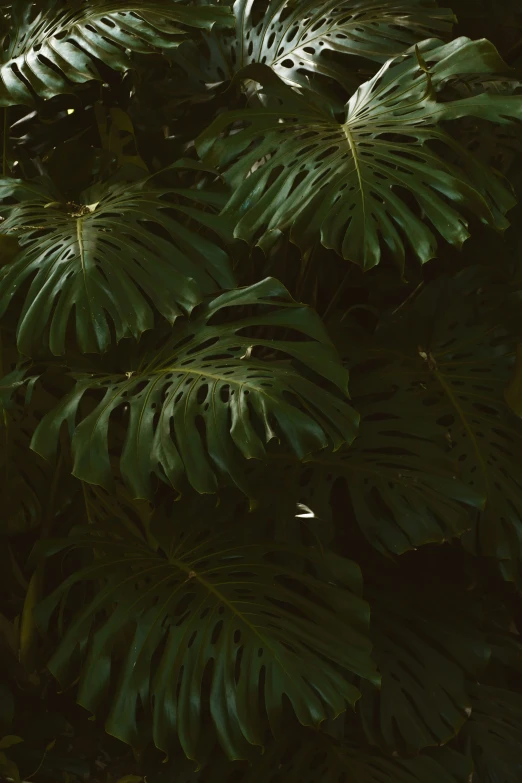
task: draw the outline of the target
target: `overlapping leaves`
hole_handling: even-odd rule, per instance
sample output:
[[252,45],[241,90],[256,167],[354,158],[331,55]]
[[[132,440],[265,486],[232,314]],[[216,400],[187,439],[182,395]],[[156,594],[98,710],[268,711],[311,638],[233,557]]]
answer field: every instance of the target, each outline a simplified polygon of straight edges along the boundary
[[74,84],[100,78],[96,60],[122,72],[131,66],[130,52],[147,53],[178,46],[186,27],[209,29],[215,24],[229,25],[234,18],[227,7],[209,5],[200,7],[188,6],[174,0],[143,0],[139,2],[127,2],[123,0],[92,0],[87,3],[82,0],[39,0],[35,3],[15,0],[2,18],[2,40],[0,46],[0,106],[20,105],[32,105],[37,97],[46,99],[72,91]]
[[470,745],[470,750],[480,781],[506,783],[517,783],[522,772],[521,754],[522,750],[522,694],[503,688],[494,687],[478,683],[469,687],[471,699],[471,712],[469,720],[463,731],[464,736]]
[[[494,72],[505,67],[491,43],[460,38],[446,45],[433,39],[423,42],[418,49],[388,61],[372,79],[361,86],[348,102],[344,119],[339,122],[325,103],[302,97],[276,81],[268,68],[261,76],[258,65],[251,78],[265,82],[260,92],[265,105],[221,114],[197,142],[198,152],[207,162],[221,169],[234,190],[225,211],[236,220],[236,236],[268,246],[287,228],[292,240],[305,250],[317,240],[367,269],[379,263],[383,252],[403,266],[407,246],[424,263],[436,255],[437,239],[429,224],[448,242],[459,247],[469,234],[462,210],[499,230],[508,226],[504,213],[515,204],[512,194],[501,180],[463,148],[440,125],[444,121],[472,115],[502,124],[522,116],[521,103],[517,96],[482,95],[446,102],[437,100],[436,90],[454,74]],[[458,167],[436,152],[430,141],[458,156]]]
[[309,456],[300,476],[299,499],[312,507],[319,518],[326,520],[331,516],[332,490],[341,478],[349,495],[350,505],[345,508],[344,523],[347,529],[354,519],[370,543],[378,550],[398,554],[428,543],[442,542],[461,535],[471,527],[470,508],[482,508],[485,499],[483,489],[468,486],[458,473],[439,424],[429,416],[416,389],[411,386],[393,355],[385,359],[379,355],[379,340],[368,341],[357,328],[347,332],[346,350],[354,359],[354,352],[360,359],[353,362],[351,390],[354,406],[361,416],[357,439],[351,447]]
[[71,621],[48,667],[64,685],[80,670],[79,703],[95,713],[107,697],[111,706],[105,728],[112,734],[129,743],[137,741],[137,715],[140,710],[150,720],[155,745],[168,753],[177,736],[188,758],[197,758],[203,720],[209,712],[222,746],[230,758],[247,758],[250,745],[264,745],[267,728],[278,735],[282,728],[286,699],[302,725],[314,726],[344,710],[358,698],[350,673],[377,680],[367,635],[369,609],[361,597],[361,576],[357,565],[330,554],[326,560],[272,543],[237,545],[232,524],[219,534],[202,518],[183,519],[155,518],[146,541],[121,523],[91,527],[63,541],[47,545],[47,554],[72,545],[96,553],[91,563],[68,578],[36,611],[44,628],[57,605],[76,583],[93,582],[92,597]]
[[[498,584],[498,565],[466,555],[458,542],[402,553],[459,537],[474,555],[488,555],[517,583],[522,541],[521,422],[522,361],[513,378],[515,346],[520,337],[519,301],[499,275],[476,270],[482,234],[463,259],[474,271],[440,279],[455,255],[412,272],[422,284],[399,309],[401,277],[351,269],[347,287],[335,290],[344,273],[319,242],[366,269],[392,258],[409,278],[408,254],[425,262],[437,253],[438,235],[457,247],[467,238],[469,216],[503,231],[514,195],[497,170],[508,172],[519,147],[520,85],[514,77],[496,77],[504,65],[492,45],[463,38],[443,45],[453,15],[428,0],[215,0],[145,0],[138,6],[119,0],[4,2],[0,58],[0,106],[18,105],[4,117],[3,231],[0,237],[0,316],[10,347],[2,346],[0,474],[3,531],[16,534],[6,551],[21,586],[31,578],[21,622],[36,645],[31,612],[37,584],[54,591],[37,612],[46,646],[58,642],[49,667],[63,686],[78,686],[78,700],[139,754],[149,738],[167,754],[164,780],[234,783],[441,783],[519,783],[521,723],[518,593]],[[218,117],[195,146],[233,188],[222,215],[226,191],[186,159],[179,187],[158,185],[172,177],[172,158],[193,154],[194,136]],[[37,545],[45,557],[33,576],[21,569],[37,523],[67,528],[86,519],[67,539]],[[271,278],[251,285],[281,264],[280,276],[330,317],[330,333],[345,362],[344,367],[318,317]],[[235,235],[273,251],[268,264],[239,242],[222,249],[234,225]],[[517,274],[516,240],[501,253],[498,241],[489,255]],[[10,171],[49,172],[67,196],[43,181],[5,178]],[[508,606],[494,601],[494,632],[488,634],[487,594],[493,585]],[[9,632],[15,635],[20,594],[6,596]],[[128,162],[139,177],[167,166],[160,176],[122,186]],[[178,754],[204,763],[217,741],[222,749],[202,770]],[[74,111],[66,101],[42,101],[76,90]],[[288,254],[282,231],[304,251]],[[77,478],[69,478],[68,431]],[[359,568],[344,556],[357,558],[366,577],[363,601]],[[104,82],[99,97],[96,86],[75,89],[94,78]],[[22,120],[19,105],[38,109]],[[161,95],[159,115],[148,93]],[[318,285],[312,274],[326,257]]]
[[379,360],[383,379],[389,373],[389,384],[410,388],[424,408],[426,422],[435,422],[439,429],[439,444],[444,443],[447,456],[454,468],[455,481],[462,481],[485,499],[483,511],[473,516],[473,532],[465,535],[469,547],[487,556],[519,560],[522,537],[519,477],[511,468],[521,459],[517,420],[504,401],[504,390],[511,375],[514,356],[514,338],[511,333],[509,286],[497,285],[490,273],[483,278],[478,270],[470,269],[455,277],[442,277],[425,288],[410,307],[405,308],[395,320],[381,326],[382,342],[371,355]]
[[450,9],[438,8],[429,0],[397,0],[384,4],[378,0],[330,0],[290,2],[286,0],[271,0],[259,3],[252,0],[237,0],[234,5],[236,28],[234,35],[221,34],[216,42],[210,41],[213,65],[221,65],[224,73],[236,71],[252,63],[267,64],[286,82],[294,86],[310,87],[310,76],[320,74],[345,83],[349,72],[349,61],[343,67],[324,55],[328,52],[357,56],[382,63],[387,59],[400,53],[410,45],[426,38],[441,37],[450,31],[454,18]]
[[215,197],[209,192],[179,188],[162,189],[147,180],[128,185],[102,187],[94,204],[71,204],[47,182],[28,182],[7,178],[0,181],[0,197],[16,200],[15,204],[1,208],[7,218],[2,224],[2,231],[19,239],[22,252],[0,271],[0,314],[5,313],[17,293],[24,292],[25,300],[18,317],[17,342],[21,352],[31,356],[44,342],[55,355],[65,353],[69,327],[83,352],[107,351],[113,338],[136,337],[153,326],[155,310],[172,323],[180,315],[188,312],[207,295],[221,287],[232,288],[235,283],[228,256],[218,244],[187,225],[190,219],[201,227],[214,226],[211,213],[205,214],[204,209],[213,207]]
[[383,680],[380,689],[363,686],[363,696],[359,707],[364,729],[369,742],[380,747],[385,751],[416,752],[423,748],[445,744],[456,735],[466,721],[471,709],[471,699],[466,686],[466,678],[475,679],[487,663],[490,652],[480,626],[480,618],[472,601],[462,599],[459,608],[455,606],[454,595],[448,590],[426,588],[419,584],[402,584],[398,574],[388,574],[394,583],[394,591],[390,592],[388,583],[373,585],[366,591],[372,608],[372,637],[375,646],[374,656]]
[[290,783],[390,783],[468,783],[471,766],[464,756],[446,748],[441,748],[432,753],[410,758],[394,758],[384,755],[376,748],[366,746],[350,737],[345,740],[337,741],[321,732],[299,731],[294,729],[287,731],[286,736],[268,746],[261,758],[253,760],[249,768],[237,764],[233,766],[223,764],[219,758],[214,759],[199,773],[178,763],[174,767],[181,783],[265,783],[279,783],[282,775]]
[[521,459],[518,422],[505,403],[504,393],[512,374],[516,339],[512,315],[519,307],[508,285],[497,281],[494,273],[473,269],[430,283],[413,303],[384,321],[371,338],[356,327],[332,326],[341,352],[350,366],[352,402],[362,417],[357,438],[350,448],[310,456],[300,475],[300,487],[293,478],[297,498],[311,507],[320,518],[331,516],[331,494],[337,480],[343,479],[351,501],[345,512],[347,528],[353,516],[365,536],[378,549],[399,554],[427,543],[442,542],[463,534],[467,547],[483,555],[519,561],[522,537],[519,477],[510,467]]
[[[109,441],[115,434],[121,475],[136,497],[148,497],[153,473],[177,488],[184,474],[197,492],[214,492],[221,477],[227,477],[244,489],[242,458],[266,459],[265,443],[278,438],[300,459],[312,451],[354,440],[358,416],[345,400],[348,377],[317,316],[308,308],[293,301],[279,282],[269,278],[256,285],[226,293],[204,304],[193,319],[176,322],[164,345],[148,344],[132,366],[110,375],[93,372],[79,376],[74,390],[41,421],[33,440],[33,448],[47,458],[54,452],[62,423],[68,421],[74,455],[74,474],[85,481],[110,487],[112,474]],[[89,408],[83,407],[82,401],[91,391],[103,395]],[[245,308],[235,320],[226,320],[228,308]],[[337,395],[319,385],[320,378],[342,392]],[[285,339],[287,328],[297,334],[301,339]],[[117,436],[118,427],[113,427],[115,414],[119,413],[120,440]]]

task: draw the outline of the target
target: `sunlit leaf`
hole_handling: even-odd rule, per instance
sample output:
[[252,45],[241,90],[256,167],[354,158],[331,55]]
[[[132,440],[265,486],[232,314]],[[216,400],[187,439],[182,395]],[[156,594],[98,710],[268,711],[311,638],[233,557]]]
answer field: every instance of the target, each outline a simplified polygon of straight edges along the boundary
[[[263,83],[259,93],[265,105],[222,113],[197,140],[198,151],[208,164],[219,168],[234,191],[224,212],[236,221],[235,236],[269,247],[282,231],[289,230],[291,239],[304,251],[317,241],[367,269],[379,264],[383,253],[403,267],[407,247],[423,263],[437,255],[437,234],[459,248],[469,235],[465,213],[501,230],[509,225],[504,215],[516,201],[499,177],[456,142],[441,123],[469,115],[504,124],[522,116],[522,103],[518,96],[482,95],[443,102],[437,99],[437,89],[453,75],[471,72],[492,72],[506,68],[490,43],[460,38],[446,45],[431,38],[406,54],[388,61],[373,78],[359,87],[346,106],[344,119],[338,119],[326,102],[302,96],[274,80],[273,73],[256,65],[252,78]],[[455,156],[459,165],[452,164],[430,144]]]

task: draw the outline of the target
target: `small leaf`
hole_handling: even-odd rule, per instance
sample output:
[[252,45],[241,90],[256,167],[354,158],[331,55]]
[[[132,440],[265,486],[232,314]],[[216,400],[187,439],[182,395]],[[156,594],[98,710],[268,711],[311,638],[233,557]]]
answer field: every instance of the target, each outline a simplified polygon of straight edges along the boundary
[[13,746],[24,742],[24,739],[18,736],[14,735],[8,735],[0,738],[0,749],[7,749]]

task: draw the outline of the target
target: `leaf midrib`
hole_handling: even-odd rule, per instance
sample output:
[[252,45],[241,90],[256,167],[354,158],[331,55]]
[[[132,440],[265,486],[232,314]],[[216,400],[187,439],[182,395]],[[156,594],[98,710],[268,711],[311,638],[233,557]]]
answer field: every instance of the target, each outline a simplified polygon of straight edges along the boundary
[[95,321],[89,292],[88,279],[86,269],[86,257],[83,236],[83,229],[84,217],[80,217],[76,219],[76,228],[77,240],[79,251],[79,255],[86,298],[88,304],[91,321],[94,330],[95,328]]
[[356,170],[360,189],[364,223],[366,224],[366,207],[364,185],[364,180],[362,173],[361,166],[355,141],[353,136],[348,126],[348,123],[344,123],[342,126],[343,131],[348,142]]
[[233,615],[246,625],[249,629],[270,651],[287,676],[292,679],[291,674],[280,659],[277,653],[268,641],[248,619],[215,587],[194,570],[184,564],[183,562],[173,558],[169,558],[169,562],[176,566],[189,577],[194,579],[199,582],[202,586],[206,590],[226,606]]

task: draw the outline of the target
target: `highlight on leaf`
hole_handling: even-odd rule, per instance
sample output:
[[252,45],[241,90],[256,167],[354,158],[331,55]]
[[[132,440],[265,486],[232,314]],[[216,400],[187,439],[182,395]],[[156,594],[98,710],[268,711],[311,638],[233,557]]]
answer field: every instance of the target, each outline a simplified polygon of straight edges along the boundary
[[174,49],[190,29],[211,29],[214,24],[230,25],[234,18],[227,7],[216,5],[198,7],[188,6],[174,0],[143,0],[139,3],[122,0],[92,0],[88,3],[78,0],[40,0],[36,3],[16,0],[9,4],[8,15],[0,20],[10,29],[3,31],[0,46],[0,106],[23,105],[32,106],[38,98],[50,99],[54,96],[73,92],[74,85],[101,78],[97,60],[118,71],[125,71],[132,67],[131,51],[145,54]]
[[[105,352],[113,341],[132,336],[136,338],[155,324],[155,311],[172,324],[178,316],[190,312],[207,295],[220,288],[234,288],[235,282],[228,254],[218,241],[214,211],[215,195],[211,192],[180,187],[160,188],[147,178],[134,183],[101,186],[96,203],[68,204],[51,182],[28,182],[7,178],[0,181],[0,197],[15,202],[2,207],[6,218],[1,225],[5,242],[15,236],[21,246],[18,255],[0,270],[0,314],[4,314],[20,291],[25,292],[25,301],[19,314],[17,340],[19,351],[31,356],[45,343],[56,356],[64,353],[71,329],[81,352]],[[203,230],[209,227],[208,238]]]
[[[183,476],[200,493],[216,492],[219,482],[228,479],[248,494],[248,484],[244,482],[243,459],[267,460],[266,444],[273,440],[283,442],[299,459],[316,450],[353,441],[359,417],[346,400],[348,373],[342,366],[319,319],[311,309],[294,301],[278,281],[268,278],[257,284],[222,294],[202,305],[193,318],[177,322],[162,344],[146,348],[133,367],[116,374],[86,373],[77,377],[75,388],[39,423],[31,447],[45,458],[51,458],[56,448],[62,423],[67,422],[71,433],[75,475],[83,481],[110,487],[112,475],[109,439],[116,435],[120,473],[136,497],[149,497],[153,474],[180,490]],[[90,392],[98,393],[98,401],[85,408]],[[240,316],[227,319],[229,308]],[[298,339],[285,339],[287,329]]]
[[[466,116],[480,117],[503,125],[522,118],[522,103],[517,96],[485,94],[444,102],[437,99],[437,92],[451,76],[470,72],[489,73],[506,68],[490,42],[460,38],[448,44],[432,39],[387,62],[374,77],[360,86],[346,105],[344,118],[339,121],[325,99],[302,96],[276,81],[267,68],[262,76],[258,65],[251,78],[262,83],[258,94],[264,105],[222,113],[197,140],[198,152],[207,164],[217,167],[234,190],[223,213],[235,219],[235,235],[269,249],[282,231],[286,231],[303,252],[317,241],[367,270],[377,265],[384,253],[403,270],[407,249],[423,264],[437,255],[437,235],[459,248],[469,235],[467,215],[473,215],[487,225],[503,231],[509,224],[504,214],[516,203],[510,190],[501,179],[453,139],[443,122]],[[457,165],[438,152],[439,148],[457,158]],[[428,73],[419,66],[418,51],[429,67]]]

